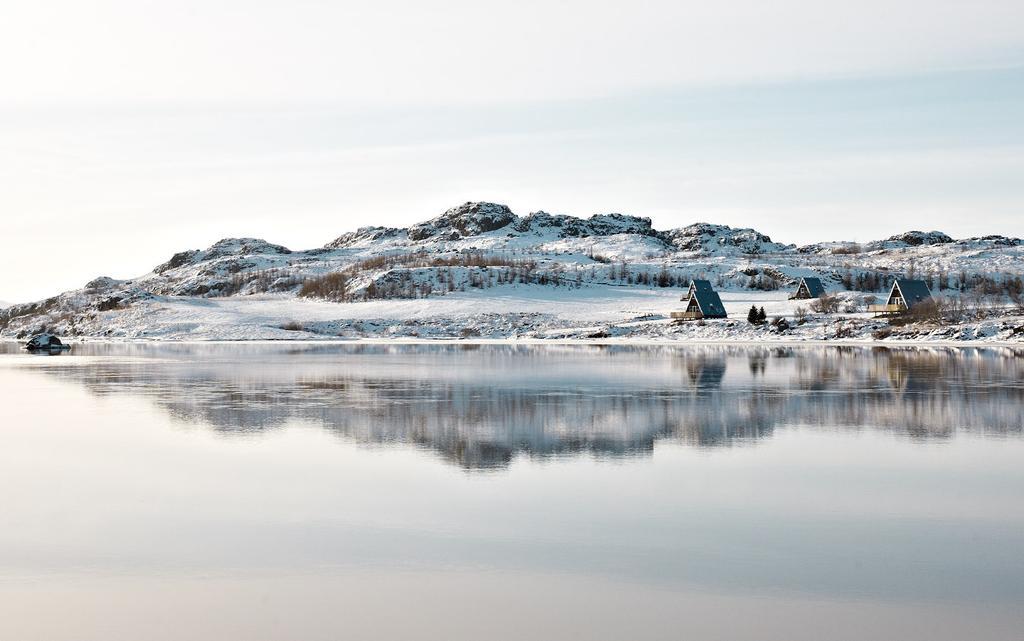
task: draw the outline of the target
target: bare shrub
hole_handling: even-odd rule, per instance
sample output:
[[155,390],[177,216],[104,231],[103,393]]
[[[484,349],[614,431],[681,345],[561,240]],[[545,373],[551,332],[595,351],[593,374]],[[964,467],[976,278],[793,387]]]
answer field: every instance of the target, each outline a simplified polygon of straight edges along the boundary
[[966,315],[966,308],[962,297],[958,296],[946,297],[942,303],[944,317],[953,322],[961,322]]
[[1024,291],[1017,289],[1011,289],[1008,295],[1018,314],[1024,314]]
[[349,276],[344,272],[332,272],[322,276],[309,278],[304,281],[299,291],[299,296],[304,297],[323,298],[328,300],[339,301],[345,300],[348,292]]
[[839,298],[835,295],[826,293],[810,303],[811,310],[818,313],[823,313],[830,314],[835,313],[839,310],[840,302]]
[[891,336],[894,331],[892,327],[886,326],[873,331],[871,335],[873,339],[878,340],[882,340]]
[[304,331],[305,329],[304,325],[296,321],[288,321],[280,326],[281,329],[288,331]]
[[905,313],[890,319],[889,324],[895,326],[900,326],[920,323],[939,324],[943,319],[943,305],[935,299],[931,299],[917,304]]
[[853,327],[842,319],[839,319],[835,325],[834,337],[838,339],[853,337],[854,333]]
[[430,257],[425,251],[398,254],[390,254],[375,256],[353,263],[346,271],[357,273],[365,271],[395,267],[495,267],[521,267],[528,264],[534,266],[534,261],[520,260],[510,258],[503,256],[476,251],[466,251],[449,256]]
[[936,299],[930,299],[917,304],[912,307],[909,312],[909,316],[913,318],[915,322],[931,322],[936,323],[942,320],[942,308]]

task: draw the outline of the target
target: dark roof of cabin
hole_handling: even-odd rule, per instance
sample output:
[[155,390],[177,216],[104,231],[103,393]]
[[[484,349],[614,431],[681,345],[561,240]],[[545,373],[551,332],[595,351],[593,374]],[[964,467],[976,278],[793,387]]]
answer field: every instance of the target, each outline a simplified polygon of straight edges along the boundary
[[701,279],[692,279],[691,282],[691,286],[697,291],[715,292],[709,280]]
[[819,277],[805,277],[801,279],[806,285],[809,292],[812,297],[819,297],[826,292]]
[[693,297],[697,302],[702,314],[706,317],[726,316],[725,310],[719,295],[711,286],[710,282],[705,280],[694,280],[695,289]]
[[896,279],[894,286],[898,287],[908,307],[918,304],[931,298],[931,294],[927,285],[923,280],[901,279]]

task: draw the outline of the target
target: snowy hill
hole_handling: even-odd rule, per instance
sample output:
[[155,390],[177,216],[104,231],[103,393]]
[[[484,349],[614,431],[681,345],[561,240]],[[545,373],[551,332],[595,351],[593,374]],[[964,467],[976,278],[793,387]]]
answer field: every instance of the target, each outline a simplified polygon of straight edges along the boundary
[[[663,232],[654,228],[650,219],[614,213],[581,218],[538,211],[521,217],[499,203],[476,202],[460,205],[408,228],[366,227],[340,235],[320,248],[297,251],[257,238],[226,238],[207,248],[182,251],[157,264],[150,273],[131,279],[95,278],[77,290],[0,311],[0,337],[22,337],[45,329],[63,335],[166,339],[376,337],[675,337],[758,340],[766,329],[746,327],[743,321],[750,304],[767,307],[771,314],[791,317],[801,313],[787,296],[801,276],[818,276],[831,292],[842,292],[843,311],[863,336],[879,328],[862,312],[869,299],[881,296],[896,276],[924,278],[935,294],[957,297],[1007,317],[983,330],[971,325],[955,338],[1019,339],[1015,317],[1009,311],[1017,302],[1024,268],[1024,243],[1019,239],[994,236],[956,240],[941,232],[912,231],[862,245],[838,240],[799,247],[774,241],[762,232],[701,222]],[[706,278],[720,291],[732,320],[679,326],[669,323],[668,312],[679,308],[678,296],[692,278]],[[828,318],[801,315],[802,325],[787,332],[790,338],[827,338]]]

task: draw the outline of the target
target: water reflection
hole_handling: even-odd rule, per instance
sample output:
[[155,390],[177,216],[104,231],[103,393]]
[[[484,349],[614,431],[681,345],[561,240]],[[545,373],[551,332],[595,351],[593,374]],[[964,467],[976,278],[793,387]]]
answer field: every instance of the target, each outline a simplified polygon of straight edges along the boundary
[[948,439],[959,430],[1020,438],[1024,421],[1024,370],[1019,349],[758,348],[713,346],[677,348],[508,346],[192,345],[82,345],[73,356],[33,363],[32,370],[81,384],[95,395],[132,395],[147,398],[183,424],[206,426],[226,435],[250,435],[297,422],[310,423],[366,445],[415,444],[467,469],[503,468],[519,455],[537,458],[584,454],[609,458],[650,455],[659,440],[670,439],[704,448],[753,443],[787,426],[799,425],[822,429],[882,429],[919,440]]

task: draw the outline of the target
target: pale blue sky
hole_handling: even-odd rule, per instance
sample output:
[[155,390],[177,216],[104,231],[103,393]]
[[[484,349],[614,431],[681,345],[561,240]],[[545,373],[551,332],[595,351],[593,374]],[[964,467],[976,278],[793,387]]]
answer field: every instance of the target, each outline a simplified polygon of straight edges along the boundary
[[412,3],[242,2],[172,3],[120,2],[29,4],[0,10],[0,300],[28,300],[80,285],[96,275],[137,276],[180,249],[206,246],[223,236],[258,236],[296,248],[316,247],[345,231],[367,224],[403,225],[430,217],[459,202],[482,199],[506,203],[521,215],[537,209],[583,216],[611,211],[650,216],[661,229],[703,221],[755,227],[783,242],[877,238],[913,228],[943,230],[955,236],[995,233],[1024,236],[1024,2],[870,2],[857,5],[786,0],[768,8],[761,2],[705,3]]

